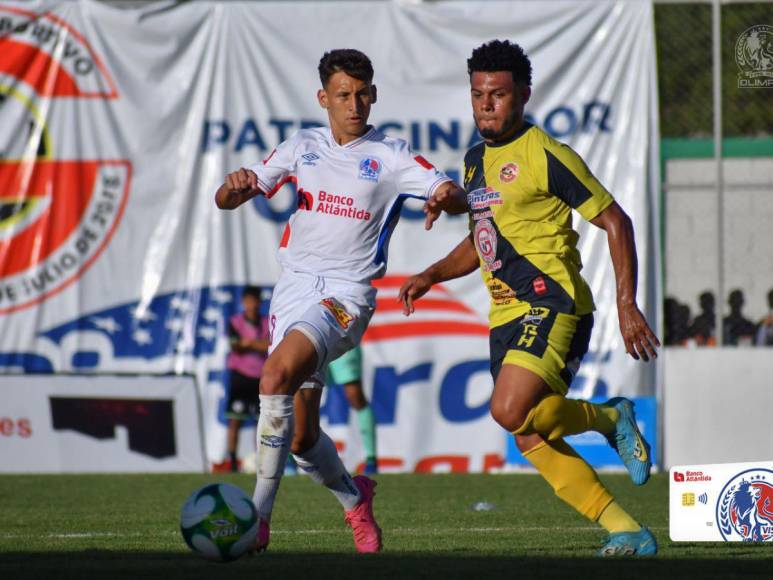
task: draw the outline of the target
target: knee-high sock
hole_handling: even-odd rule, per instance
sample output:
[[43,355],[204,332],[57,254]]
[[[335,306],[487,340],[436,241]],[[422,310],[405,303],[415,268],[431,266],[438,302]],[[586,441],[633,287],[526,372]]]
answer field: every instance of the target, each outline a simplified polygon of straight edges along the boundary
[[622,509],[616,501],[612,501],[603,511],[597,522],[602,525],[605,529],[611,533],[624,532],[636,532],[640,531],[641,527],[629,514]]
[[523,424],[513,433],[517,435],[528,435],[537,433],[547,440],[554,441],[564,437],[589,431],[597,431],[603,434],[609,434],[613,432],[619,415],[616,409],[604,405],[591,403],[583,400],[569,399],[559,394],[551,394],[542,399],[530,412]]
[[320,431],[319,439],[311,448],[303,453],[294,455],[297,464],[312,480],[327,487],[339,501],[346,511],[355,507],[361,499],[361,495],[351,476],[347,471],[338,455],[335,445],[326,433]]
[[556,495],[584,516],[593,521],[597,521],[607,506],[613,501],[613,497],[600,482],[595,471],[563,440],[545,441],[526,451],[522,455],[533,465],[554,490]]
[[374,414],[371,406],[367,405],[356,412],[357,418],[367,461],[375,461],[377,456],[376,453],[376,426]]
[[294,422],[293,395],[260,395],[260,404],[261,410],[256,431],[257,443],[257,480],[253,498],[260,518],[270,522],[274,502],[284,470],[294,433]]

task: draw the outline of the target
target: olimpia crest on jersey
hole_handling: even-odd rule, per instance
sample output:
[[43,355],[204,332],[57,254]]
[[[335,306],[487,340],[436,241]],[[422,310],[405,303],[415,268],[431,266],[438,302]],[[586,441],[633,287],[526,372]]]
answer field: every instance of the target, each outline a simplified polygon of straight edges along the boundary
[[382,165],[380,161],[374,158],[365,158],[360,162],[359,169],[359,178],[362,179],[377,182],[382,169]]

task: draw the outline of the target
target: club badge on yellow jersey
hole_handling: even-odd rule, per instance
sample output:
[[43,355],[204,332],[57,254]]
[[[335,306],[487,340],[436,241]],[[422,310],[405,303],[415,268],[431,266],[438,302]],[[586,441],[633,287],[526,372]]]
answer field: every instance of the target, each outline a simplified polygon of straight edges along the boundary
[[499,174],[499,178],[500,182],[505,183],[510,183],[518,177],[519,171],[518,165],[512,162],[508,162],[501,167]]

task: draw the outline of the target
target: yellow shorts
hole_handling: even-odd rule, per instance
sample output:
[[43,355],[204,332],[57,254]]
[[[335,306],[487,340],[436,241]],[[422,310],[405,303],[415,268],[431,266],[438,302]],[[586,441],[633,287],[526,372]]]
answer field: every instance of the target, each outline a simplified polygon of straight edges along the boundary
[[531,371],[542,377],[552,390],[560,394],[566,394],[572,381],[578,370],[582,359],[588,349],[593,323],[593,314],[579,316],[557,312],[545,307],[533,307],[527,314],[502,325],[492,328],[490,334],[491,372],[495,382],[503,364],[513,364]]

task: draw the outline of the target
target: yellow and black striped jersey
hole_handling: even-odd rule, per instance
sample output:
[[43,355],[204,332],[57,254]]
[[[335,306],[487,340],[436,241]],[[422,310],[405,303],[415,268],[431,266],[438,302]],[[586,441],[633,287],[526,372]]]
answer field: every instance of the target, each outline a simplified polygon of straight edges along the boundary
[[481,274],[491,297],[490,324],[493,328],[525,314],[533,307],[545,306],[563,313],[582,315],[594,311],[593,298],[589,287],[580,274],[582,263],[576,245],[579,237],[572,225],[572,207],[587,221],[594,218],[615,200],[593,175],[578,154],[568,146],[553,139],[539,128],[527,123],[511,140],[493,145],[481,143],[470,149],[465,156],[465,188],[468,193],[471,232],[481,261]]

